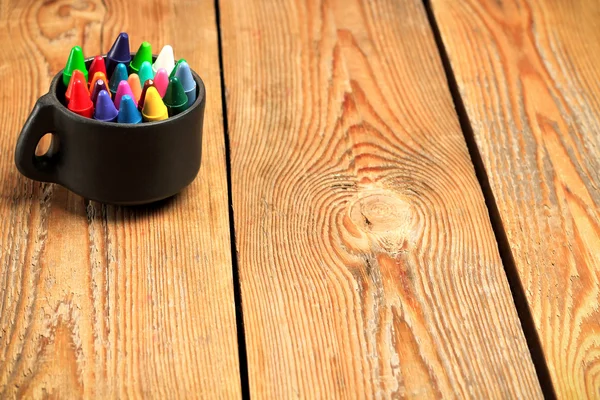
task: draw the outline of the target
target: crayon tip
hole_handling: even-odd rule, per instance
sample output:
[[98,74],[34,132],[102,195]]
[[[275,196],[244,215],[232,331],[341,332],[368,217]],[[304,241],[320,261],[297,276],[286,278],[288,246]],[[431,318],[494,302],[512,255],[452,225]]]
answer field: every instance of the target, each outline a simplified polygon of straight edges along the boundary
[[128,80],[127,80],[129,84],[133,94],[133,97],[136,103],[139,102],[142,90],[140,79],[138,75],[139,74],[133,73],[131,75],[130,73]]
[[80,46],[74,46],[71,50],[64,69],[63,72],[63,82],[66,87],[69,83],[70,79],[74,70],[79,70],[84,73],[86,84],[88,80],[88,72],[85,65],[85,61],[82,49]]
[[109,84],[109,88],[112,93],[115,94],[118,88],[119,83],[123,80],[128,80],[128,74],[126,65],[122,63],[118,63],[110,79]]
[[168,113],[167,108],[164,104],[158,92],[155,87],[150,87],[147,91],[142,112],[143,119],[148,122],[164,120],[168,118]]
[[101,121],[108,122],[112,122],[116,121],[118,115],[118,111],[112,101],[109,94],[105,89],[99,92],[96,104],[94,115],[94,119]]
[[153,71],[150,63],[146,61],[143,61],[141,65],[138,73],[140,80],[142,86],[143,86],[146,80],[155,78],[154,77],[154,73]]
[[102,79],[106,84],[108,81],[108,80],[104,72],[100,71],[99,71],[94,74],[89,86],[90,90],[90,92],[92,92],[95,86],[96,82],[100,79]]
[[138,109],[141,111],[143,107],[147,91],[150,87],[155,87],[154,82],[152,79],[148,79],[144,84],[140,97],[138,101]]
[[107,91],[108,95],[111,96],[111,95],[106,85],[106,82],[102,79],[98,79],[95,83],[94,87],[92,88],[91,99],[94,105],[96,105],[98,96],[101,91]]
[[[90,66],[88,73],[89,78],[89,82],[90,84],[94,77],[97,72],[102,72],[105,76],[106,79],[106,68],[104,58],[101,56],[96,56],[93,60]],[[90,85],[91,88],[94,85]]]
[[72,88],[71,98],[68,104],[68,109],[82,116],[86,117],[91,118],[93,113],[93,104],[90,98],[89,93],[87,89],[87,81],[79,79],[75,79]]
[[174,67],[175,63],[174,59],[173,50],[170,45],[165,45],[157,57],[152,67],[155,74],[159,68],[163,68],[167,71],[167,75],[171,73]]
[[169,78],[167,73],[165,69],[163,68],[159,68],[154,77],[154,82],[158,92],[161,97],[164,97],[165,94],[169,83]]
[[188,97],[188,107],[192,105],[196,99],[196,83],[191,72],[191,70],[187,62],[184,61],[180,63],[175,75],[180,81]]
[[169,76],[169,78],[170,78],[174,77],[177,70],[179,66],[182,62],[187,62],[186,60],[182,58],[177,61],[174,67]]
[[116,39],[111,48],[107,54],[106,59],[106,66],[109,77],[116,67],[118,63],[123,63],[127,65],[131,62],[131,57],[128,34],[124,32],[121,32]]
[[144,61],[148,61],[151,65],[152,61],[152,49],[151,44],[144,40],[140,46],[133,59],[130,64],[130,67],[133,72],[137,73],[140,69],[141,65]]
[[84,75],[80,70],[74,70],[67,87],[65,94],[65,99],[68,101],[66,102],[70,101],[72,92],[73,85],[74,81],[78,79],[87,82],[87,80]]
[[164,97],[163,100],[169,112],[169,115],[172,116],[176,115],[187,109],[188,98],[186,94],[182,85],[177,77],[174,77],[169,80],[169,84]]
[[142,122],[142,118],[141,114],[138,110],[133,98],[129,95],[123,95],[121,99],[118,116],[117,122],[122,123],[129,123],[134,124]]
[[[118,87],[114,101],[115,106],[117,109],[120,107],[120,103],[123,95],[128,95],[132,97],[133,97],[133,93],[127,81],[121,81],[118,86]],[[136,101],[136,105],[137,107],[137,103]]]

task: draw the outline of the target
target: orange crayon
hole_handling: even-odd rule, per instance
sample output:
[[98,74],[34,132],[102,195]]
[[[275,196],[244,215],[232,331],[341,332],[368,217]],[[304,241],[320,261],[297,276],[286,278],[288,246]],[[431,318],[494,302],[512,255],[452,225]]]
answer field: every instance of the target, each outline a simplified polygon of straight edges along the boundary
[[142,88],[139,76],[135,73],[131,73],[133,74],[130,74],[127,81],[132,91],[134,99],[136,103],[136,105],[139,101],[142,93]]

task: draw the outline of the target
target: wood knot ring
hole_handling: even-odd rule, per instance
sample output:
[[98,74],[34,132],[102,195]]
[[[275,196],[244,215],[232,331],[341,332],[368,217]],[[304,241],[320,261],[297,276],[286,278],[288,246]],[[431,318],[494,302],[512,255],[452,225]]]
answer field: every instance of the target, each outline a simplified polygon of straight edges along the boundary
[[412,223],[412,212],[410,204],[402,199],[398,194],[382,189],[378,189],[360,193],[356,199],[349,207],[349,215],[354,224],[360,229],[366,232],[374,234],[383,234],[388,232],[405,233],[409,230]]

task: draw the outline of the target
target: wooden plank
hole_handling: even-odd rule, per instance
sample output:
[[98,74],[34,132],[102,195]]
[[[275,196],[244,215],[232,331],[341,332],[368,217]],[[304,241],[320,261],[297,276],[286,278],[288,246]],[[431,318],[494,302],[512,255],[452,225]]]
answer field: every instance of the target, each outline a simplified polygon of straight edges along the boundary
[[[94,0],[79,2],[1,1],[1,37],[5,47],[0,56],[0,79],[3,83],[0,100],[0,123],[3,128],[0,143],[4,156],[0,160],[0,250],[0,399],[17,397],[92,398],[156,396],[162,398],[217,395],[224,398],[239,398],[240,388],[228,218],[228,206],[217,36],[213,1],[158,1]],[[47,91],[50,77],[62,67],[71,46],[82,43],[87,56],[106,51],[120,30],[129,31],[134,49],[145,39],[157,47],[172,43],[178,56],[184,56],[205,80],[208,95],[204,132],[204,158],[200,174],[191,186],[174,199],[149,207],[122,208],[90,203],[58,186],[34,183],[20,176],[11,159],[17,135],[36,98]],[[16,79],[20,70],[24,80]]]
[[600,311],[598,307],[600,288],[600,111],[600,73],[596,66],[600,61],[600,33],[596,27],[600,15],[600,3],[592,0],[573,2],[537,0],[470,1],[433,0],[433,8],[457,81],[507,237],[556,393],[561,398],[595,398],[599,397],[598,355],[600,351]]
[[433,37],[421,1],[316,0],[268,2],[249,0],[241,8],[232,0],[220,1],[224,65],[232,162],[232,194],[251,395],[260,398],[294,398],[303,397],[370,398],[409,397],[540,398],[541,392],[518,319],[484,203],[454,109]]

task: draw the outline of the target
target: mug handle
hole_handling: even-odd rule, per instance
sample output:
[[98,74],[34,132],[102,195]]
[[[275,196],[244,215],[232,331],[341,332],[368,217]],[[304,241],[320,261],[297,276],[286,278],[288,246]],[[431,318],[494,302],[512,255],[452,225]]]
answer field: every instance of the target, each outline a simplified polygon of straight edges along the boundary
[[[25,176],[34,180],[46,182],[56,182],[56,155],[54,149],[58,140],[56,133],[56,129],[54,113],[54,106],[50,94],[48,93],[38,99],[23,128],[17,141],[15,153],[15,163],[19,171]],[[47,153],[41,156],[35,155],[35,151],[39,141],[47,133],[53,133],[52,143]]]

